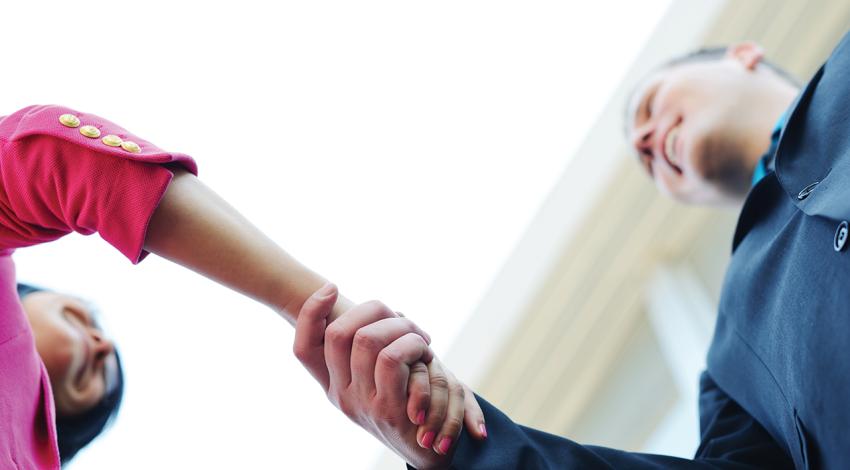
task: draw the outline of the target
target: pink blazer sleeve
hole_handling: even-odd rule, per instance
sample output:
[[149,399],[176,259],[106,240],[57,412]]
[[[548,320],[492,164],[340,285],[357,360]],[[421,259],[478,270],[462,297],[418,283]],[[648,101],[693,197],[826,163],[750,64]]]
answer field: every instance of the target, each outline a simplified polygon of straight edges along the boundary
[[184,154],[167,152],[105,119],[63,107],[50,105],[25,108],[0,120],[0,249],[11,249],[51,241],[73,231],[87,235],[96,232],[135,264],[148,255],[143,249],[145,235],[149,221],[173,176],[171,169],[177,165],[197,175],[196,163]]

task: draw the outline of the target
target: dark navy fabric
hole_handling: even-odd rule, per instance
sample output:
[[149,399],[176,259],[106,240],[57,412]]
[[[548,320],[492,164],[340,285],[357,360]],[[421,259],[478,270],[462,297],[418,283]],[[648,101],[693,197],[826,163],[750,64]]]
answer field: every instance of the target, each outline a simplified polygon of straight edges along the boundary
[[741,212],[734,237],[732,258],[724,282],[715,332],[701,384],[700,408],[702,441],[693,460],[626,452],[580,444],[514,424],[509,418],[481,399],[490,437],[481,444],[463,434],[452,462],[456,469],[739,468],[850,468],[850,252],[839,237],[839,225],[850,218],[850,37],[846,36],[792,105],[778,142],[773,168],[751,190]]
[[701,381],[701,411],[702,443],[695,460],[659,455],[628,452],[599,446],[582,445],[563,438],[516,424],[482,398],[477,397],[486,417],[489,437],[484,441],[478,442],[464,434],[460,438],[451,469],[562,469],[578,468],[603,469],[718,469],[792,469],[793,464],[764,428],[716,386],[707,374],[703,374]]

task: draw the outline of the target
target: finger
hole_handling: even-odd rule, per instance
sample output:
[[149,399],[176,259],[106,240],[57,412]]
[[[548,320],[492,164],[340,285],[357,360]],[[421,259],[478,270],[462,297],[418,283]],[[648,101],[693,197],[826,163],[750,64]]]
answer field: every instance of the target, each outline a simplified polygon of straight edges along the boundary
[[328,283],[312,295],[303,305],[296,319],[296,328],[293,349],[295,355],[305,367],[322,386],[326,392],[329,386],[329,375],[324,354],[324,342],[326,323],[327,318],[336,302],[338,295],[338,291],[335,285]]
[[424,425],[421,425],[417,431],[417,441],[421,447],[430,449],[434,444],[437,433],[441,430],[443,422],[447,413],[447,409],[449,400],[448,379],[442,365],[439,360],[432,360],[428,365],[430,393],[431,399],[428,410],[426,414],[426,421]]
[[[417,328],[419,329],[419,334],[421,334],[427,343],[430,345],[432,340],[429,334],[420,328],[419,328],[417,324]],[[407,318],[405,314],[399,311],[396,311],[395,314],[399,317],[403,318]]]
[[487,438],[487,433],[484,416],[483,412],[472,391],[464,384],[464,424],[469,434],[479,440],[483,440]]
[[447,455],[453,443],[456,443],[461,431],[464,420],[465,391],[463,385],[449,372],[447,372],[448,382],[448,403],[446,416],[442,424],[442,427],[434,443],[434,451],[442,455]]
[[364,326],[355,332],[351,354],[351,379],[352,385],[361,395],[370,397],[375,394],[375,366],[378,355],[385,348],[399,338],[408,333],[414,333],[422,336],[422,331],[412,322],[405,318],[386,318]]
[[325,332],[324,355],[329,373],[330,383],[330,388],[341,391],[347,389],[351,382],[351,365],[350,358],[354,336],[359,329],[367,325],[386,318],[396,317],[394,312],[378,301],[371,301],[356,306],[329,324]]
[[410,366],[418,362],[430,362],[433,357],[433,353],[420,335],[413,333],[408,333],[394,341],[380,352],[376,361],[375,370],[375,378],[377,393],[375,397],[377,402],[390,409],[399,409],[406,406]]
[[420,426],[425,424],[425,418],[430,402],[430,385],[427,365],[420,361],[411,366],[408,384],[408,397],[407,410],[408,416],[412,423]]

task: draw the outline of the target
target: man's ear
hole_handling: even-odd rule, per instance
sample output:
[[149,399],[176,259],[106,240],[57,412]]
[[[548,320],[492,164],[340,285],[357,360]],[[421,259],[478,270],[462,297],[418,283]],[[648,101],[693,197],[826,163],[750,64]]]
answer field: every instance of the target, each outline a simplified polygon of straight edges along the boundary
[[762,47],[751,41],[744,41],[746,42],[737,43],[729,46],[726,51],[725,57],[735,60],[742,64],[747,70],[754,70],[756,66],[764,57],[764,51]]

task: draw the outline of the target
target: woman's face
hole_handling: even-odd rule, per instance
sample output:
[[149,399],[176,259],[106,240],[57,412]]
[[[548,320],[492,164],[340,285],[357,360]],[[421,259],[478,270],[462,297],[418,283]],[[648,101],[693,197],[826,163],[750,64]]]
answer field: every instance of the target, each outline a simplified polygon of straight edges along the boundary
[[78,415],[90,409],[100,401],[117,379],[117,362],[112,341],[104,337],[103,332],[95,325],[92,311],[85,303],[76,298],[63,294],[47,291],[39,291],[27,295],[21,300],[33,331],[38,352],[47,369],[52,387],[57,414],[62,417]]

